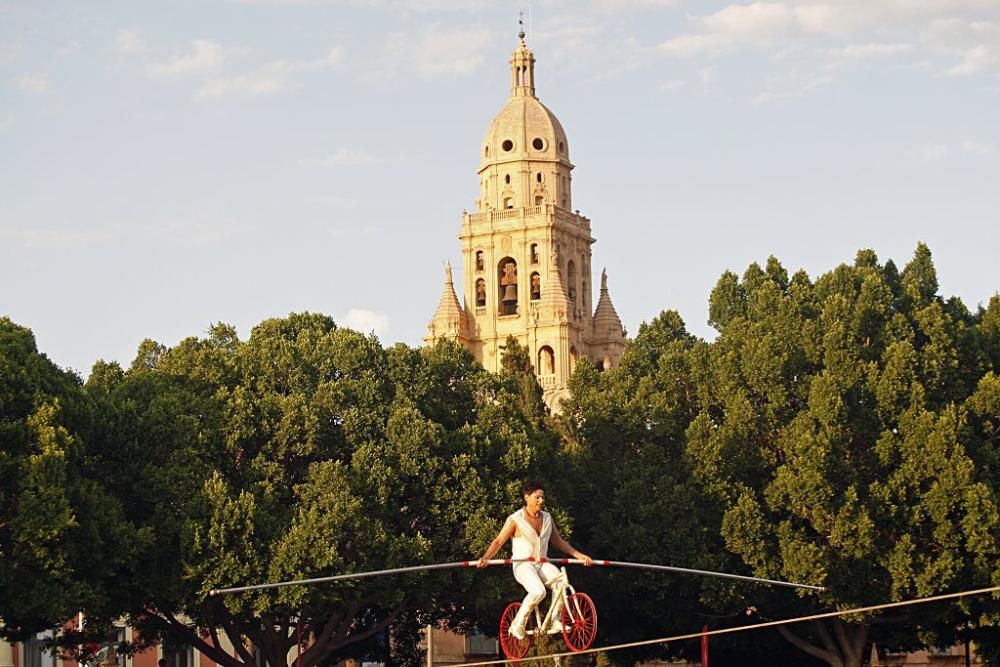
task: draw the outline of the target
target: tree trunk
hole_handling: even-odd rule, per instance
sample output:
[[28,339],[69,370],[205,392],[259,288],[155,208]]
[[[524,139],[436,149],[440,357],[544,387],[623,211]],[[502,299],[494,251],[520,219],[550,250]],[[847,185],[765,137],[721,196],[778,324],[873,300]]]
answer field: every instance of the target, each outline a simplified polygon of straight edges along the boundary
[[824,661],[831,667],[860,667],[864,664],[870,626],[866,624],[847,623],[838,617],[828,621],[822,620],[814,621],[813,626],[820,642],[808,640],[795,633],[787,626],[777,626],[779,634],[797,648],[810,655]]

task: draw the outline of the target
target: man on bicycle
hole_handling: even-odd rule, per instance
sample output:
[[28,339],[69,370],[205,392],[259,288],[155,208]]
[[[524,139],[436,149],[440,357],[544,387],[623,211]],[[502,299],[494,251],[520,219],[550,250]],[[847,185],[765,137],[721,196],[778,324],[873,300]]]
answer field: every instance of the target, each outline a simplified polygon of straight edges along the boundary
[[487,562],[501,549],[508,539],[512,539],[512,560],[533,558],[535,562],[518,562],[513,565],[514,578],[526,589],[527,593],[517,614],[510,627],[510,634],[520,640],[525,638],[525,624],[530,614],[544,598],[546,585],[553,589],[554,595],[552,618],[556,619],[549,629],[549,633],[557,633],[563,630],[558,616],[563,602],[559,591],[554,589],[560,572],[553,564],[537,562],[547,557],[548,546],[550,541],[556,548],[572,557],[583,561],[586,566],[592,565],[593,561],[589,556],[577,550],[561,537],[550,514],[542,510],[544,503],[544,490],[540,482],[528,481],[523,488],[525,506],[507,517],[503,527],[478,562],[478,568],[487,568]]

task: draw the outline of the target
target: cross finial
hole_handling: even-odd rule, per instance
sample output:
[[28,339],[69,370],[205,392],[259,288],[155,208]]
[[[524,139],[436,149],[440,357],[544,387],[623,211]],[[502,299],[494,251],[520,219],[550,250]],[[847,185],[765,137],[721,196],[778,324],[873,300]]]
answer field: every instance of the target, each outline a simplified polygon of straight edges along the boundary
[[525,37],[524,24],[524,12],[520,10],[519,15],[519,21],[518,19],[519,27],[519,31],[518,36],[522,43]]

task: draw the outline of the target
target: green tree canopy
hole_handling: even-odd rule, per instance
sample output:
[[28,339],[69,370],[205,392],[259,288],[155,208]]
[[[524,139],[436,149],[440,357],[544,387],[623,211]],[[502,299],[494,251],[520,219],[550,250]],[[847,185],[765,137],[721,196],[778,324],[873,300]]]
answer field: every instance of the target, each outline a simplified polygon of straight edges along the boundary
[[[552,456],[523,408],[521,388],[515,376],[486,374],[464,349],[449,343],[416,351],[401,345],[385,350],[375,338],[338,327],[325,315],[297,314],[260,323],[244,343],[228,326],[215,326],[206,339],[190,338],[171,348],[144,342],[130,370],[98,369],[86,389],[106,406],[104,463],[120,472],[116,493],[125,500],[129,520],[154,538],[136,560],[127,584],[132,594],[131,619],[147,642],[163,638],[196,646],[215,661],[230,667],[255,664],[251,643],[270,665],[284,665],[300,631],[313,640],[302,654],[302,667],[311,667],[335,657],[383,652],[379,643],[389,629],[447,620],[456,625],[475,617],[472,590],[481,585],[496,599],[497,578],[479,572],[445,572],[209,598],[211,588],[464,559],[484,548],[499,527],[497,509],[514,503],[519,482]],[[237,655],[229,655],[223,632]]]
[[[937,279],[929,251],[922,243],[900,277],[891,265],[880,266],[873,252],[862,250],[853,266],[842,265],[812,282],[801,272],[786,282],[773,259],[765,272],[752,264],[737,283],[730,273],[722,277],[709,305],[721,334],[697,360],[698,414],[687,429],[688,451],[700,482],[724,506],[722,533],[727,546],[760,576],[818,584],[830,589],[817,601],[823,604],[862,605],[959,589],[989,581],[997,551],[997,502],[984,468],[976,465],[975,439],[969,437],[970,397],[980,387],[978,406],[989,404],[989,379],[976,319],[956,300],[946,302],[937,295]],[[861,665],[875,629],[887,618],[878,616],[818,625],[814,635],[783,627],[782,634],[802,650],[832,665]],[[891,630],[877,635],[883,641],[906,641]]]
[[65,620],[84,610],[99,623],[112,617],[123,603],[114,586],[117,571],[132,557],[139,537],[123,522],[121,505],[104,490],[86,451],[95,411],[82,390],[78,376],[60,369],[38,350],[31,331],[0,317],[0,615],[2,635],[16,640],[53,626],[53,619]]

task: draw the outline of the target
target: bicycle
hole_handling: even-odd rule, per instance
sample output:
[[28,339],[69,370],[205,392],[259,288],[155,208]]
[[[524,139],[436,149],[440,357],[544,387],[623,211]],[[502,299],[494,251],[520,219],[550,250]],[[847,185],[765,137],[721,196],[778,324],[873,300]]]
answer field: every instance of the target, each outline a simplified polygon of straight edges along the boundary
[[[575,652],[583,651],[590,647],[596,635],[597,623],[597,610],[592,600],[586,593],[578,592],[569,584],[566,568],[562,567],[559,574],[554,581],[552,600],[559,594],[563,602],[560,620],[562,624],[562,634],[565,642],[570,651]],[[501,616],[499,626],[501,647],[506,657],[511,660],[519,660],[526,655],[532,644],[535,637],[548,633],[553,621],[553,611],[556,605],[551,602],[543,619],[537,606],[525,623],[525,638],[520,640],[510,634],[510,627],[521,606],[521,602],[513,602],[507,606]]]

